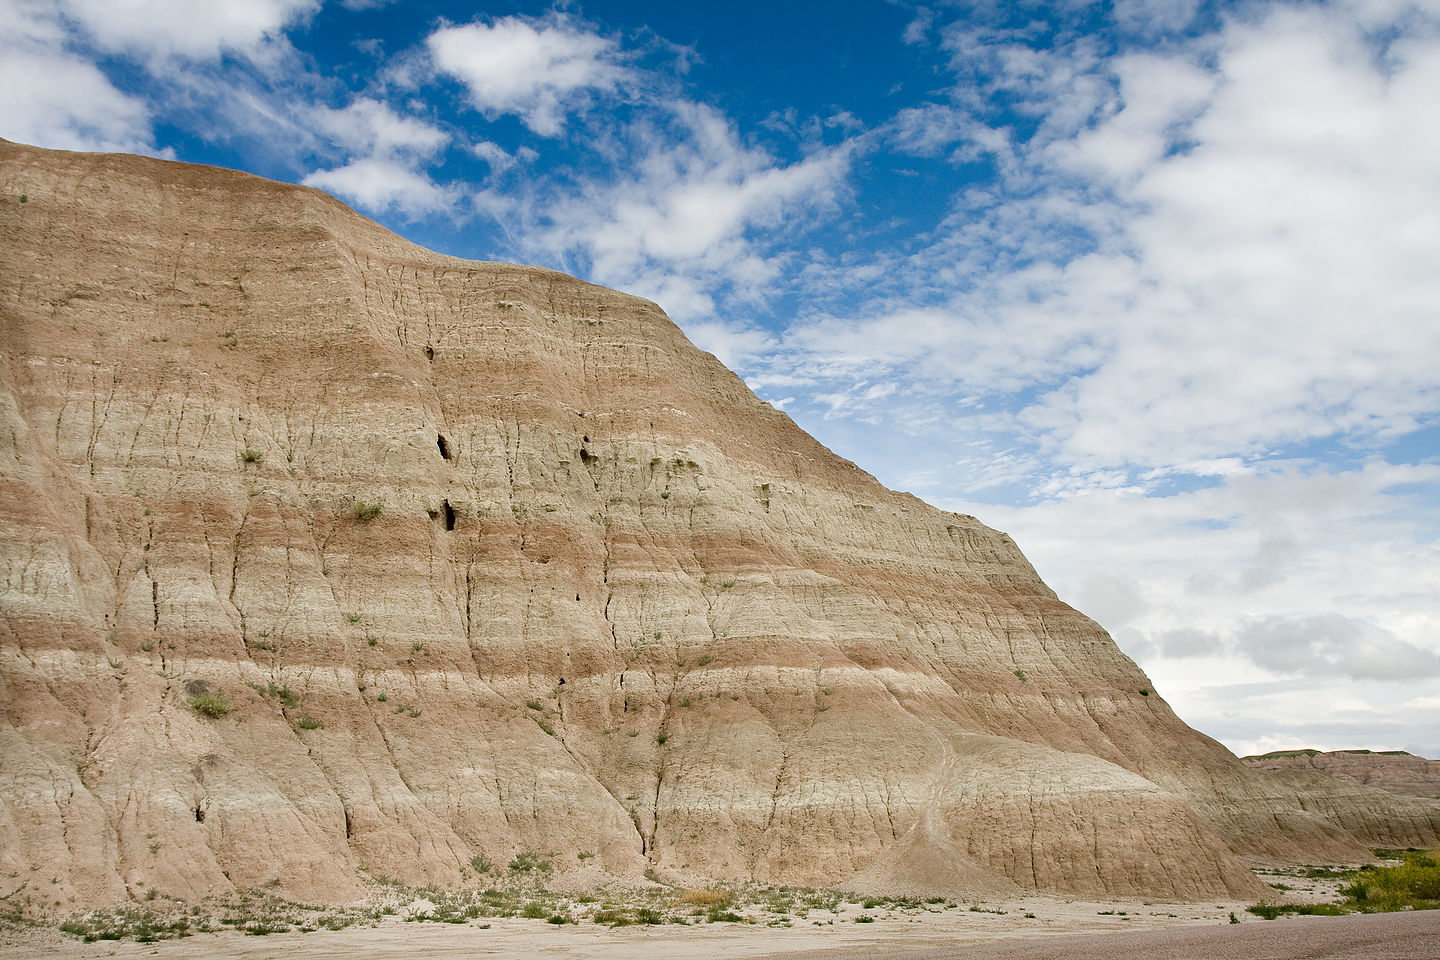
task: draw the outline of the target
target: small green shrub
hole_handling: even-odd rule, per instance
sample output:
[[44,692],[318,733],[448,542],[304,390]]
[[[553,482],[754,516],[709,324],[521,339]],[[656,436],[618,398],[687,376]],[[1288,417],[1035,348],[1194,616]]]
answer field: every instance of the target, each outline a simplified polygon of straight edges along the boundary
[[263,696],[269,698],[278,698],[285,707],[296,707],[300,701],[300,696],[289,688],[288,685],[277,685],[272,681],[268,681],[263,687],[258,684],[248,684]]
[[259,451],[249,448],[245,448],[241,454],[241,459],[244,464],[253,464],[258,463],[263,460],[263,453]]
[[1325,916],[1340,916],[1351,912],[1340,905],[1331,903],[1313,904],[1271,904],[1262,902],[1246,908],[1247,912],[1268,920],[1272,920],[1287,914]]
[[525,904],[521,910],[521,916],[532,919],[543,919],[547,917],[550,912],[547,906],[542,903],[533,901]]
[[383,502],[379,501],[374,502],[356,501],[351,507],[351,514],[356,521],[363,522],[368,522],[379,516],[383,509]]
[[493,867],[493,863],[488,858],[483,855],[474,855],[470,860],[470,864],[477,874],[484,875],[490,873]]
[[1350,905],[1363,912],[1384,912],[1408,909],[1440,909],[1440,862],[1419,851],[1405,853],[1403,862],[1396,866],[1363,868],[1355,874],[1352,882],[1341,888],[1341,894],[1346,897]]
[[542,859],[539,854],[532,851],[525,851],[516,855],[509,865],[510,873],[550,873],[553,868],[550,862]]
[[190,707],[200,714],[215,719],[224,718],[233,708],[229,701],[221,694],[214,692],[204,692],[190,698],[189,703]]
[[319,721],[307,715],[303,715],[297,719],[297,725],[300,729],[307,730],[312,730],[322,728],[323,724]]

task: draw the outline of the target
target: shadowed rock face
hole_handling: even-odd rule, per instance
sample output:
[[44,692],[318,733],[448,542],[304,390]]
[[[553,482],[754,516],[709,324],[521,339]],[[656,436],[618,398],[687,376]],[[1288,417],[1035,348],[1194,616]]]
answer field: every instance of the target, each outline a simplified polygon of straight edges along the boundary
[[355,898],[367,874],[441,885],[475,882],[470,860],[540,852],[578,884],[644,873],[961,894],[1017,888],[1184,898],[1261,893],[1238,857],[1302,860],[1364,858],[1366,845],[1435,842],[1440,806],[1357,787],[1302,791],[1252,771],[1179,720],[1101,628],[1054,597],[1006,535],[891,490],[824,448],[683,336],[655,305],[544,269],[449,259],[403,241],[320,193],[231,172],[124,156],[59,153],[0,143],[0,684],[0,894],[82,903],[118,900],[149,887],[185,898],[259,886],[311,901]]
[[1403,751],[1381,751],[1359,750],[1324,751],[1308,749],[1276,752],[1241,758],[1248,766],[1272,772],[1309,771],[1322,772],[1342,781],[1367,785],[1397,794],[1440,799],[1440,761],[1417,756]]

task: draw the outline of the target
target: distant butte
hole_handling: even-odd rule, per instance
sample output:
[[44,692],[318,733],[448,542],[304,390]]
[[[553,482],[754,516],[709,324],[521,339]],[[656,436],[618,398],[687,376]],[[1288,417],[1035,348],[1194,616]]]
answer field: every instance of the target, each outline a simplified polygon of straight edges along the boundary
[[1293,782],[1252,768],[1182,722],[1099,626],[1055,597],[1007,535],[892,490],[822,446],[689,341],[655,304],[541,268],[442,257],[402,240],[322,193],[230,171],[129,156],[64,153],[0,142],[0,833],[0,896],[14,896],[39,875],[56,906],[121,902],[152,889],[182,899],[257,888],[314,903],[354,900],[371,876],[445,887],[480,884],[474,865],[544,855],[564,882],[734,879],[955,896],[1030,890],[1185,899],[1265,895],[1246,863],[1364,861],[1370,847],[1440,843],[1440,804],[1312,774]]
[[1242,758],[1243,762],[1254,768],[1270,771],[1318,771],[1343,781],[1361,784],[1403,795],[1440,799],[1440,761],[1417,756],[1404,751],[1372,751],[1367,749],[1330,751],[1304,749],[1274,752]]

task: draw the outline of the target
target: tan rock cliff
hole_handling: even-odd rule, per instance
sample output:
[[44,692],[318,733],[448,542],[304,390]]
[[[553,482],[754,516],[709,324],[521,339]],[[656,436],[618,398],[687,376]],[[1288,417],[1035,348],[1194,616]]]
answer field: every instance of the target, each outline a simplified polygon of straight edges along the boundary
[[[1099,626],[1054,597],[1007,535],[890,490],[820,445],[686,339],[654,304],[539,268],[453,260],[407,243],[321,193],[233,172],[119,155],[73,154],[0,144],[0,896],[75,904],[120,900],[152,887],[185,898],[254,886],[313,901],[360,897],[366,875],[449,886],[475,881],[472,856],[500,863],[534,850],[580,882],[642,874],[968,893],[1018,888],[1183,898],[1262,893],[1240,859],[1363,859],[1366,846],[1436,842],[1440,804],[1361,788],[1305,794],[1265,777],[1180,721]],[[208,693],[228,714],[210,717],[192,705]]]
[[1440,760],[1429,759],[1401,751],[1346,750],[1322,751],[1307,749],[1277,752],[1241,758],[1248,766],[1272,772],[1317,771],[1346,782],[1366,785],[1403,795],[1440,799]]

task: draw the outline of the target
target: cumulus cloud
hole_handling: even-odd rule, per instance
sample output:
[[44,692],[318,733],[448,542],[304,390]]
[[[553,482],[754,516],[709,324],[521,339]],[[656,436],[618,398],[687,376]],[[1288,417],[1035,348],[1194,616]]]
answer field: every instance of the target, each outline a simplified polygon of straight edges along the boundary
[[381,157],[368,157],[351,161],[337,168],[313,172],[303,179],[304,184],[331,192],[369,211],[382,212],[393,210],[409,218],[451,210],[461,202],[457,189],[438,185],[427,176],[403,162]]
[[144,101],[118,90],[94,63],[67,46],[65,26],[52,5],[37,0],[0,0],[0,14],[6,26],[0,37],[0,105],[0,134],[14,141],[58,149],[151,152],[152,148],[150,112]]
[[266,45],[282,39],[284,30],[316,13],[320,0],[148,0],[60,0],[64,10],[100,48],[152,60],[176,57],[194,61],[219,59],[225,52],[253,57],[261,55]]
[[308,111],[309,127],[338,146],[350,159],[336,168],[315,171],[306,176],[303,184],[325,189],[370,212],[381,213],[392,210],[411,218],[453,209],[462,201],[459,187],[438,185],[424,170],[425,162],[450,141],[450,134],[426,122],[396,113],[390,106],[370,98],[359,98],[341,110],[316,105]]
[[311,127],[348,150],[369,152],[379,155],[431,155],[449,141],[449,134],[434,126],[416,118],[399,115],[388,105],[374,99],[361,97],[340,110],[319,105],[308,111]]
[[[928,386],[925,393],[980,398],[1055,467],[1161,476],[1186,462],[1267,456],[1280,447],[1333,437],[1376,443],[1425,423],[1440,396],[1440,325],[1433,320],[1440,289],[1433,253],[1440,244],[1440,179],[1426,160],[1440,149],[1440,128],[1430,120],[1440,72],[1440,18],[1396,4],[1391,23],[1425,21],[1376,52],[1384,17],[1340,5],[1275,7],[1230,20],[1218,34],[1152,51],[1106,58],[1089,41],[1036,50],[1024,36],[967,25],[944,32],[959,82],[949,102],[903,111],[886,131],[896,147],[921,156],[986,156],[998,171],[994,187],[961,191],[928,247],[889,262],[878,282],[850,287],[859,304],[794,327],[777,362],[854,381],[905,371]],[[995,128],[989,97],[1034,117],[1035,130],[1026,136]],[[816,274],[817,293],[837,276]]]
[[473,107],[488,115],[515,114],[534,132],[550,137],[560,134],[566,111],[582,107],[592,95],[614,93],[627,72],[618,60],[619,48],[615,41],[580,28],[557,15],[543,21],[512,17],[436,29],[426,41],[435,69],[462,82]]

